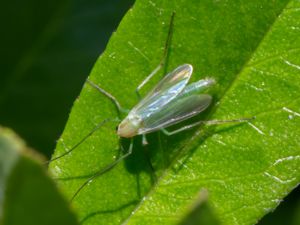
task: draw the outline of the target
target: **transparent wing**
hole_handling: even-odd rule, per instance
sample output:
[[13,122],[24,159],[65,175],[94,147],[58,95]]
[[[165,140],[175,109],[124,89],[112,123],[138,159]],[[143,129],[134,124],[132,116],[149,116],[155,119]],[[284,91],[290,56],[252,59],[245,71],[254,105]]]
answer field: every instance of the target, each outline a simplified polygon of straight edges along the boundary
[[175,124],[194,116],[199,113],[203,111],[210,105],[212,101],[212,97],[207,94],[201,94],[199,95],[194,95],[184,96],[171,102],[159,111],[143,121],[143,127],[139,129],[139,134],[143,134],[152,132]]
[[184,89],[190,78],[193,70],[192,66],[188,64],[183,64],[185,65],[180,66],[170,73],[165,76],[149,93],[146,97],[141,100],[132,110],[132,112],[140,116],[143,120],[161,109],[165,105],[171,101]]

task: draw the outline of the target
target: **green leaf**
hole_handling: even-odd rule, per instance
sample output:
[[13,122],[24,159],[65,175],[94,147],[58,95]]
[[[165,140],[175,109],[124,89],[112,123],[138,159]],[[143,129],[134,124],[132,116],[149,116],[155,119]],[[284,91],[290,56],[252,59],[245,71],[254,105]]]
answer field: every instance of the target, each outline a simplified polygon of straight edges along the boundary
[[[209,202],[223,224],[254,224],[264,215],[273,210],[288,193],[299,183],[300,175],[299,170],[300,162],[299,117],[300,109],[299,96],[300,74],[299,64],[300,34],[299,1],[213,1],[152,1],[138,0],[133,9],[129,11],[110,41],[104,54],[99,58],[92,71],[90,79],[115,96],[125,108],[132,108],[138,101],[134,93],[137,86],[157,65],[162,55],[171,13],[175,11],[174,31],[167,64],[165,71],[169,71],[184,63],[191,63],[194,67],[193,81],[207,76],[215,78],[218,84],[213,93],[215,102],[208,112],[195,119],[232,119],[256,116],[256,120],[246,123],[200,128],[173,136],[169,138],[158,132],[149,136],[149,146],[141,147],[140,138],[136,138],[133,154],[111,171],[95,179],[78,194],[74,201],[80,220],[86,224],[121,224],[173,224],[179,222],[181,213],[200,189],[206,188],[210,194]],[[67,197],[71,197],[87,178],[113,161],[119,155],[118,140],[115,131],[116,123],[108,123],[100,129],[69,155],[54,162],[50,168]],[[74,106],[63,135],[59,141],[55,156],[62,154],[77,143],[100,122],[106,118],[115,118],[117,114],[113,104],[87,84]],[[144,94],[163,76],[161,72],[143,89]],[[158,181],[153,185],[153,176],[146,155],[150,155]]]
[[42,225],[65,224],[78,224],[72,212],[68,209],[68,205],[57,191],[53,182],[47,175],[45,169],[40,165],[41,158],[37,155],[32,150],[27,148],[22,140],[14,134],[11,130],[0,127],[0,224],[5,225],[28,225],[37,224]]

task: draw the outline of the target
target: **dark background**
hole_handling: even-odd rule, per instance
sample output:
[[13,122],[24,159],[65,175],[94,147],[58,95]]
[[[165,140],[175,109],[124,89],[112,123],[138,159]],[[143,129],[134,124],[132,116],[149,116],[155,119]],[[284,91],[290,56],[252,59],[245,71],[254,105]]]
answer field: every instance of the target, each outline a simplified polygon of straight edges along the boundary
[[56,141],[62,132],[74,99],[79,95],[82,86],[97,58],[104,49],[111,34],[116,28],[124,14],[133,4],[134,0],[75,0],[71,1],[61,0],[13,0],[9,1],[0,1],[0,13],[1,17],[0,24],[1,29],[0,42],[1,55],[0,80],[0,124],[12,128],[32,147],[40,151],[48,157],[52,154]]
[[[79,94],[83,84],[98,56],[102,53],[111,34],[117,27],[122,17],[133,4],[135,0],[75,0],[71,1],[63,0],[12,0],[10,1],[0,1],[0,25],[1,29],[0,42],[0,124],[13,129],[33,148],[50,157],[55,147],[55,142],[62,132],[74,100]],[[258,224],[263,225],[297,225],[291,221],[295,218],[296,211],[300,212],[299,198],[300,194],[299,187],[291,193],[275,212],[268,215]]]

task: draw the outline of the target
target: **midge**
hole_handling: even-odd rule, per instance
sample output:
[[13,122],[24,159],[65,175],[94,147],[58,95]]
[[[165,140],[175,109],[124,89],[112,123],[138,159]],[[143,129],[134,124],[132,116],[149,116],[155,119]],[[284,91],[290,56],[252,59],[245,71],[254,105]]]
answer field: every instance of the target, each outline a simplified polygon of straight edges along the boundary
[[[146,134],[160,130],[165,134],[169,136],[192,128],[204,124],[209,124],[207,125],[235,122],[244,122],[253,118],[246,118],[230,120],[220,120],[200,121],[187,125],[175,130],[169,131],[165,129],[167,128],[188,119],[202,112],[209,107],[212,102],[212,96],[206,93],[209,88],[215,84],[214,78],[205,78],[193,83],[188,84],[193,71],[193,66],[189,64],[184,64],[178,67],[163,78],[144,98],[140,98],[139,90],[164,66],[171,38],[174,16],[174,12],[171,17],[167,39],[165,44],[164,53],[160,63],[151,74],[146,77],[136,89],[136,93],[141,100],[134,108],[130,110],[127,116],[122,120],[117,129],[117,136],[125,138],[131,138],[131,140],[128,151],[106,167],[98,171],[82,184],[73,196],[72,201],[79,191],[84,187],[92,180],[96,177],[108,171],[132,153],[133,145],[133,137],[139,135],[143,135],[143,144],[147,144],[146,138]],[[106,119],[100,123],[78,143],[68,151],[61,155],[52,159],[51,161],[56,160],[68,154],[74,150],[98,129],[106,123],[116,119]],[[120,104],[115,97],[89,80],[87,82],[111,100],[115,105],[119,116],[123,110]],[[124,150],[122,145],[119,146]]]

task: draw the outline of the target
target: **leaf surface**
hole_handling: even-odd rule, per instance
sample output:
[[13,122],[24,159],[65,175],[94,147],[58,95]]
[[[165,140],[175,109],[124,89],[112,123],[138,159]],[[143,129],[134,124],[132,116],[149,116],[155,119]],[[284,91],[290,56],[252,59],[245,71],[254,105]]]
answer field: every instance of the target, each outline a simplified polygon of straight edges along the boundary
[[[175,11],[174,31],[165,73],[185,63],[191,63],[194,67],[192,82],[207,76],[215,78],[218,84],[212,92],[215,101],[209,111],[194,119],[232,119],[256,116],[256,119],[248,123],[230,124],[213,127],[202,127],[167,138],[159,132],[148,136],[149,145],[143,148],[138,137],[134,143],[134,153],[110,172],[97,178],[81,191],[74,201],[80,220],[85,224],[130,224],[173,224],[179,222],[181,213],[199,191],[204,188],[210,193],[209,202],[223,224],[254,224],[264,215],[274,209],[287,194],[299,183],[300,149],[299,131],[300,119],[299,87],[300,83],[300,58],[298,57],[300,48],[300,28],[299,1],[250,1],[152,1],[138,0],[122,21],[117,31],[111,38],[106,50],[96,63],[90,76],[91,80],[112,94],[127,108],[131,108],[138,102],[134,92],[137,86],[157,65],[162,55],[171,13]],[[69,155],[52,163],[50,168],[54,177],[59,178],[59,184],[69,199],[87,178],[114,160],[119,155],[118,138],[115,133],[116,123],[110,123],[100,129]],[[113,104],[89,85],[85,85],[80,97],[75,104],[64,132],[57,146],[55,156],[62,154],[77,143],[100,122],[106,118],[116,118],[117,114]],[[144,88],[143,94],[160,80],[164,73],[160,73]],[[158,181],[153,185],[153,176],[147,155],[151,158]]]

